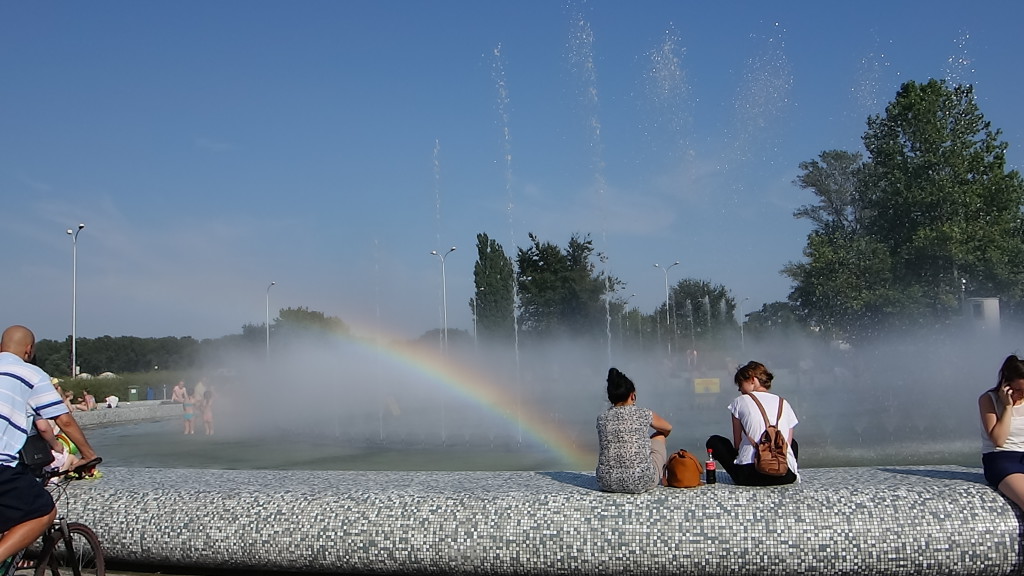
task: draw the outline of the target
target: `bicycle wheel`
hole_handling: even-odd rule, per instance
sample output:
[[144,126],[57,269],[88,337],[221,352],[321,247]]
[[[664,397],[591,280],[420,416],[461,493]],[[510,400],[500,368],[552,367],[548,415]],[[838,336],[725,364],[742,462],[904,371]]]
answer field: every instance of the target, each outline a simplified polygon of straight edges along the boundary
[[89,527],[79,523],[67,523],[71,544],[70,548],[63,538],[59,530],[53,533],[53,537],[45,545],[36,568],[35,576],[105,576],[104,557],[98,537]]

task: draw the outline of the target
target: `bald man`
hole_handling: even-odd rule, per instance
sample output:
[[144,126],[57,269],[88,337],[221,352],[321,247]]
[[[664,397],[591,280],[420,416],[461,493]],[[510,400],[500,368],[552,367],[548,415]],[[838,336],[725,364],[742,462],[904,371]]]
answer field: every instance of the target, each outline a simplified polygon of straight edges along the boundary
[[78,446],[83,461],[95,460],[96,454],[44,371],[28,362],[34,353],[35,335],[25,326],[14,325],[6,329],[0,337],[0,533],[0,562],[9,558],[38,538],[54,520],[56,511],[52,498],[41,482],[33,476],[27,467],[19,464],[18,454],[26,439],[35,414],[47,419],[54,419],[63,431]]

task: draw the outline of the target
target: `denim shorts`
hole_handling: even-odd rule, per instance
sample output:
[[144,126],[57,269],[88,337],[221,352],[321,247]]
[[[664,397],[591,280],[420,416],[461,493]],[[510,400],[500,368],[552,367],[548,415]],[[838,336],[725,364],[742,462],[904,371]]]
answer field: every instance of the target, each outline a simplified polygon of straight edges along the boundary
[[1024,475],[1024,452],[1012,451],[993,451],[982,454],[982,462],[986,481],[993,487],[997,487],[1008,475],[1020,473]]

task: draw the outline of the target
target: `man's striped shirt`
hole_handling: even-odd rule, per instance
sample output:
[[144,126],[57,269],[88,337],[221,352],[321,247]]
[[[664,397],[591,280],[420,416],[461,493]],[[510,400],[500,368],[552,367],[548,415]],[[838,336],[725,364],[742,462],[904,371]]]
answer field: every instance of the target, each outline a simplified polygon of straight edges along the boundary
[[9,352],[0,352],[0,465],[15,466],[18,461],[18,453],[22,447],[32,425],[34,413],[50,420],[68,412],[66,405],[54,388],[48,375],[41,369],[24,361],[16,355]]

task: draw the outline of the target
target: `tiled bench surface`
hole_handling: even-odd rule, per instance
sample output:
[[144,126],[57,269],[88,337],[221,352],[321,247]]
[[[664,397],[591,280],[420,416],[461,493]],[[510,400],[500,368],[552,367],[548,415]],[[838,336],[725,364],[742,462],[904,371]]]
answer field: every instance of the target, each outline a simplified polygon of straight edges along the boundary
[[102,539],[108,558],[134,563],[167,566],[387,574],[838,574],[1010,574],[1024,571],[1021,518],[1014,506],[984,483],[979,469],[953,466],[805,469],[802,484],[775,488],[746,488],[724,483],[693,489],[659,488],[640,496],[600,493],[591,472],[343,472],[239,471],[103,468],[103,479],[72,483],[68,515],[93,527]]

